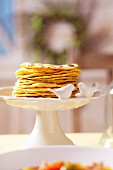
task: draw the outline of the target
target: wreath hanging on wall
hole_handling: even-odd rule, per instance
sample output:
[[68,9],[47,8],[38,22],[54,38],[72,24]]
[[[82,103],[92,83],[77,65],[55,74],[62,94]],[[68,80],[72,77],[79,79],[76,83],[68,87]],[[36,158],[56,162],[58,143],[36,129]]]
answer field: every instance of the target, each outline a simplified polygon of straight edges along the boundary
[[54,25],[57,23],[65,23],[72,26],[73,27],[75,31],[73,35],[73,39],[71,44],[73,49],[75,47],[82,49],[83,47],[84,42],[86,38],[86,32],[85,34],[86,26],[86,25],[80,15],[76,13],[76,10],[74,6],[74,8],[69,4],[58,5],[58,2],[57,5],[51,2],[51,3],[46,4],[46,9],[42,12],[38,13],[34,12],[35,13],[25,15],[25,20],[27,21],[27,25],[30,26],[31,37],[33,37],[27,43],[27,49],[32,48],[34,52],[33,56],[38,60],[36,61],[38,61],[40,57],[46,57],[49,63],[61,64],[66,62],[68,54],[67,50],[69,49],[65,48],[59,51],[52,50],[48,45],[47,40],[47,36],[48,34],[48,39],[50,39],[50,35],[51,31],[49,32],[49,36],[47,31],[49,27]]

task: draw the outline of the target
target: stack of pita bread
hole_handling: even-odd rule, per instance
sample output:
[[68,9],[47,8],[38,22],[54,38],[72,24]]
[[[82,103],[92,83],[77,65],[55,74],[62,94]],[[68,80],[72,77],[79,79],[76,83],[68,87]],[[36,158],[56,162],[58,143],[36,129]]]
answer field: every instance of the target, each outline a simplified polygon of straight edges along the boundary
[[71,97],[75,97],[75,94],[78,93],[79,90],[77,85],[78,77],[80,73],[80,71],[77,64],[73,64],[67,65],[68,64],[62,65],[56,65],[48,64],[34,63],[26,62],[21,64],[19,70],[16,71],[17,82],[16,82],[14,87],[12,93],[13,96],[22,97],[35,97],[52,98],[57,97],[55,94],[50,91],[49,92],[49,88],[53,89],[57,89],[67,85],[69,84],[73,84],[75,87],[72,93]]

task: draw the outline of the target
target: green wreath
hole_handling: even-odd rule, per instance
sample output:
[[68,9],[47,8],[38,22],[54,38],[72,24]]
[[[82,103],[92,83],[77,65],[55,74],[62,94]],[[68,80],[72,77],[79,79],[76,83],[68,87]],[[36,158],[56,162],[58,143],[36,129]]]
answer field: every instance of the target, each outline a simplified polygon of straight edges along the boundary
[[86,38],[85,29],[86,31],[86,25],[81,17],[77,14],[76,15],[76,11],[71,10],[69,5],[64,5],[59,7],[58,5],[49,5],[45,11],[41,13],[36,13],[32,14],[27,17],[27,20],[31,28],[31,30],[33,34],[32,39],[28,45],[29,49],[32,45],[33,46],[34,52],[34,57],[38,59],[39,56],[42,56],[42,52],[47,57],[49,62],[52,63],[60,64],[65,63],[67,58],[67,54],[66,50],[64,50],[60,53],[59,54],[54,52],[48,48],[46,44],[43,36],[44,30],[47,24],[54,22],[60,21],[64,21],[69,23],[73,25],[73,26],[76,30],[76,37],[73,42],[73,46],[75,46],[82,50],[83,46],[83,45]]

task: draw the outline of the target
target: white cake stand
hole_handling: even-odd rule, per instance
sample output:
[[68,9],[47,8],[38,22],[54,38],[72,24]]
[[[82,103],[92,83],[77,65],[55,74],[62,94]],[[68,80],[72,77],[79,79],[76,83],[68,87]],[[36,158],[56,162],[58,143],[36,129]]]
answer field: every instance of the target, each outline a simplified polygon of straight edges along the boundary
[[74,98],[66,99],[62,100],[57,98],[37,98],[17,97],[12,97],[11,95],[12,87],[8,87],[4,88],[1,88],[0,91],[0,99],[5,101],[8,105],[19,108],[36,110],[37,111],[36,121],[33,129],[31,133],[28,137],[28,138],[22,146],[22,148],[27,148],[40,146],[45,145],[73,145],[73,142],[68,138],[65,135],[61,128],[59,121],[58,114],[58,110],[64,110],[77,108],[87,104],[93,100],[99,98],[99,95],[98,97],[84,98]]

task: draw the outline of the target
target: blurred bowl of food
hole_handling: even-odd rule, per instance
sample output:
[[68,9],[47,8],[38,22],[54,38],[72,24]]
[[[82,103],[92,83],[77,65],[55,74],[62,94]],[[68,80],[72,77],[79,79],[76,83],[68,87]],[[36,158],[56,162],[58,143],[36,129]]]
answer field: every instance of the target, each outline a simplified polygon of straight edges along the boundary
[[[63,166],[58,169],[58,167],[56,168],[57,170],[66,169],[74,169],[65,167],[64,166],[65,164],[70,162],[70,164],[79,166],[78,167],[78,169],[75,170],[83,170],[79,168],[82,167],[88,168],[86,167],[90,166],[94,166],[95,164],[95,169],[93,170],[112,170],[113,168],[113,150],[111,149],[100,147],[95,147],[75,146],[71,145],[67,146],[66,145],[64,146],[48,146],[19,150],[1,154],[0,157],[0,169],[3,170],[31,170],[27,167],[40,167],[41,164],[42,166],[42,162],[45,162],[45,165],[53,164],[59,162],[63,162],[62,166]],[[42,167],[41,169],[45,170],[50,169]],[[32,168],[32,170],[37,170],[35,169],[34,169]],[[53,168],[54,170],[56,169],[54,168]],[[74,166],[69,166],[72,167]]]

